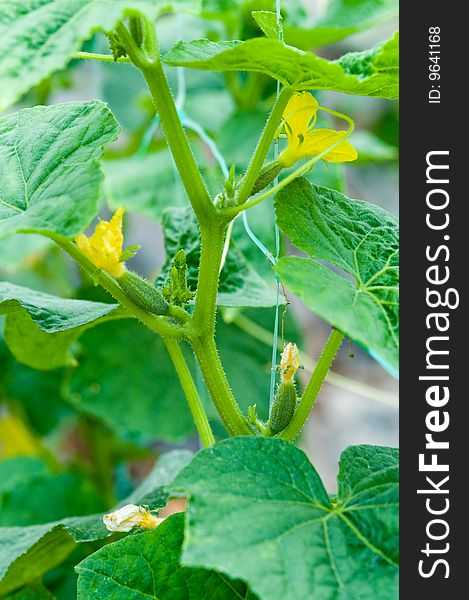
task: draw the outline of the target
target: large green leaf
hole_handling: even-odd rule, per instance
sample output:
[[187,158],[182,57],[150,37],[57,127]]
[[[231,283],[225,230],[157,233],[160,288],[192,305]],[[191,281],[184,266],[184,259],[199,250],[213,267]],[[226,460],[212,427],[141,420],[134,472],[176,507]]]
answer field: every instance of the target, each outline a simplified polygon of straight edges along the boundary
[[219,573],[205,569],[185,567],[180,564],[181,549],[184,538],[184,520],[182,514],[174,514],[154,530],[131,536],[102,548],[77,565],[76,570],[79,574],[78,585],[78,600],[96,600],[104,598],[123,600],[146,598],[157,600],[254,600],[254,596],[248,591],[244,583],[231,580]]
[[398,368],[399,333],[398,293],[399,277],[398,264],[399,256],[397,220],[383,209],[363,201],[352,200],[334,190],[312,185],[302,178],[293,182],[276,196],[276,209],[278,223],[283,232],[289,236],[294,245],[316,259],[327,262],[348,274],[348,278],[314,260],[295,257],[281,258],[277,265],[277,272],[285,285],[304,300],[308,307],[366,349],[379,361],[394,373]]
[[33,86],[39,83],[49,75],[65,66],[77,51],[81,49],[83,42],[91,37],[94,32],[112,30],[120,19],[127,14],[130,8],[141,11],[154,19],[161,11],[172,7],[189,8],[196,7],[198,3],[194,0],[0,0],[0,55],[2,59],[0,66],[0,79],[2,83],[0,91],[0,112],[11,105]]
[[167,64],[205,70],[236,71],[254,71],[266,74],[297,90],[322,89],[359,95],[394,99],[398,97],[398,34],[396,33],[391,39],[364,52],[347,54],[332,62],[308,52],[304,52],[293,47],[283,45],[279,41],[265,38],[255,38],[244,42],[234,41],[213,42],[204,39],[187,42],[178,42],[164,57]]
[[120,317],[123,311],[119,309],[119,305],[72,299],[64,299],[5,282],[0,282],[0,314],[7,314],[4,335],[4,339],[15,358],[27,365],[39,369],[50,369],[70,364],[76,364],[74,359],[69,353],[70,346],[85,330],[103,321]]
[[292,25],[287,21],[284,26],[284,36],[287,43],[303,48],[309,49],[334,43],[350,35],[367,30],[374,25],[398,15],[399,7],[399,0],[330,0],[327,4],[325,12],[314,24],[310,25],[303,23],[299,26]]
[[[276,302],[274,286],[268,284],[256,271],[244,257],[233,242],[220,275],[218,298],[218,305],[228,307],[266,307],[273,306]],[[199,229],[193,211],[189,209],[175,209],[166,209],[163,215],[163,225],[167,260],[158,279],[158,284],[163,284],[166,280],[173,258],[180,248],[185,250],[188,267],[188,283],[194,291],[197,286],[197,278],[200,255]]]
[[85,333],[80,341],[81,353],[78,357],[80,365],[71,375],[69,399],[76,409],[95,416],[102,420],[120,435],[132,437],[141,442],[157,439],[171,442],[184,439],[194,432],[193,421],[178,379],[162,340],[139,323],[131,321],[108,322]]
[[[0,528],[0,594],[4,594],[20,587],[32,581],[65,559],[78,542],[93,541],[106,538],[111,535],[102,522],[102,514],[81,517],[73,517],[50,523],[25,527],[10,527]],[[178,472],[190,460],[190,453],[186,451],[174,451],[163,456],[142,486],[120,504],[130,503],[147,504],[154,508],[163,507],[168,497],[166,488]]]
[[185,495],[190,499],[187,511],[185,544],[182,559],[184,565],[212,568],[245,581],[262,600],[294,600],[315,598],[322,600],[352,599],[374,600],[378,589],[382,600],[395,600],[397,595],[398,553],[398,451],[388,448],[361,446],[348,448],[342,455],[338,479],[339,487],[337,498],[330,500],[318,474],[303,452],[284,441],[265,438],[230,438],[200,453],[177,477],[171,487],[172,493]]
[[119,126],[106,106],[101,101],[88,101],[37,107],[23,110],[0,118],[0,236],[17,231],[48,233],[52,232],[71,237],[84,230],[98,212],[97,204],[102,175],[97,161],[103,153],[103,146],[118,137]]

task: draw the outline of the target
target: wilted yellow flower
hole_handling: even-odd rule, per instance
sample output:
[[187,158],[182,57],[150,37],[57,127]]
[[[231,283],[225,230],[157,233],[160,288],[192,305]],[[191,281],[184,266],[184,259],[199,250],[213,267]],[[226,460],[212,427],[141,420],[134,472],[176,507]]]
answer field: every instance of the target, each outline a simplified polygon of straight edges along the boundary
[[135,527],[139,527],[143,529],[152,529],[158,526],[164,519],[156,517],[147,507],[130,504],[128,504],[113,512],[103,516],[103,522],[108,530],[114,532],[129,532]]
[[[302,92],[293,94],[288,103],[283,114],[284,130],[288,140],[288,147],[279,155],[279,161],[283,167],[290,167],[302,158],[310,158],[319,154],[329,146],[343,137],[343,132],[336,131],[331,129],[313,129],[316,121],[316,115],[318,108],[318,103],[310,92]],[[322,159],[331,162],[347,162],[355,160],[358,155],[356,149],[347,141],[345,140],[326,154]]]
[[285,347],[282,353],[280,366],[281,370],[281,379],[282,383],[291,382],[295,373],[301,367],[301,362],[297,345],[293,343],[288,343]]
[[76,243],[79,248],[91,261],[97,268],[102,269],[114,277],[118,278],[125,272],[124,263],[122,259],[123,248],[122,220],[124,212],[124,207],[118,208],[110,221],[100,221],[97,226],[93,235],[89,238],[84,234],[78,235],[75,239]]

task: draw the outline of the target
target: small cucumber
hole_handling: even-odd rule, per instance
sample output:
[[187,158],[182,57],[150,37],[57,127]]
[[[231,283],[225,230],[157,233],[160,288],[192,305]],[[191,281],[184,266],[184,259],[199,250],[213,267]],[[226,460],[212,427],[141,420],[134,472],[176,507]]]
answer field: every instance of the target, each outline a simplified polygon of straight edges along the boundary
[[274,399],[270,416],[268,426],[272,435],[282,432],[289,424],[294,414],[296,407],[297,400],[295,384],[290,381],[288,382],[281,382],[278,386]]
[[142,309],[157,315],[164,315],[168,314],[170,305],[166,301],[158,290],[149,282],[130,271],[126,271],[118,280],[119,285],[126,293],[129,299]]
[[269,185],[281,171],[283,167],[278,161],[272,161],[266,165],[262,168],[256,181],[249,195],[255,195]]

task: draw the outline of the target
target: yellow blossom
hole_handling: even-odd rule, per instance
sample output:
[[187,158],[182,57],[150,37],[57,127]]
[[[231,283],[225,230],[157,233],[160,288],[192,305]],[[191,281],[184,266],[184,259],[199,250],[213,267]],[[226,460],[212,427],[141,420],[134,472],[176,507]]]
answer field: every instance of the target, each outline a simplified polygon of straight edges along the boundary
[[114,532],[129,532],[135,527],[139,527],[143,529],[152,529],[158,526],[164,519],[156,517],[147,507],[130,504],[128,504],[113,512],[103,516],[103,522],[108,530]]
[[125,270],[122,258],[123,237],[122,230],[122,220],[124,212],[124,207],[120,207],[116,211],[114,215],[110,221],[100,221],[96,227],[95,231],[92,236],[88,238],[85,234],[78,235],[75,239],[76,243],[79,248],[91,261],[97,268],[102,269],[107,272],[112,276],[118,278],[123,274]]
[[280,366],[281,370],[281,379],[282,383],[291,382],[295,373],[301,367],[301,362],[297,345],[293,343],[288,343],[285,347],[282,353]]
[[[329,129],[313,129],[315,124],[317,111],[319,106],[315,98],[307,91],[293,94],[288,103],[283,114],[284,129],[288,142],[288,147],[279,155],[279,160],[283,167],[290,167],[303,158],[310,158],[319,154],[342,137],[345,133]],[[323,160],[331,162],[347,162],[355,160],[358,156],[356,150],[348,141],[345,140],[322,157]]]

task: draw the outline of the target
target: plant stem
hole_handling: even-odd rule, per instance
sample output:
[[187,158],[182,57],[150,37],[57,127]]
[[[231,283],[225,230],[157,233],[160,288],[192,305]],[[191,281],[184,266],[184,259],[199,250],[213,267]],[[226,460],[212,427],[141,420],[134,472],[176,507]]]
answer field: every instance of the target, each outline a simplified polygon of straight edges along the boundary
[[258,143],[247,170],[240,184],[236,199],[236,203],[240,205],[244,204],[249,197],[272,144],[273,139],[281,121],[284,110],[293,92],[290,88],[283,88],[272,109]]
[[308,417],[314,404],[327,374],[343,339],[344,334],[334,328],[329,337],[308,384],[301,399],[300,403],[292,419],[287,428],[278,436],[289,441],[293,441],[298,436]]
[[208,389],[213,402],[228,432],[232,435],[253,435],[253,431],[242,414],[230,388],[215,345],[214,339],[211,337],[191,340],[191,343],[198,361]]
[[172,154],[183,184],[199,222],[206,222],[216,211],[196,163],[185,132],[180,120],[170,88],[162,65],[157,47],[156,34],[153,35],[154,54],[148,57],[136,46],[132,37],[124,25],[121,23],[115,28],[131,60],[142,72],[145,78],[152,96],[167,142]]
[[196,300],[193,316],[184,330],[184,336],[193,346],[212,399],[228,431],[232,434],[252,434],[252,431],[241,412],[232,394],[216,349],[214,338],[219,272],[219,267],[223,250],[223,242],[228,219],[217,210],[213,203],[197,166],[184,130],[158,53],[156,35],[152,26],[152,51],[146,53],[136,46],[132,36],[121,22],[116,29],[120,39],[133,63],[142,71],[150,90],[170,149],[180,176],[197,218],[201,233],[201,253]]
[[201,440],[204,447],[208,447],[214,444],[215,440],[199,395],[179,344],[177,340],[164,338],[164,342],[174,365],[184,392]]
[[114,62],[123,63],[131,63],[130,59],[127,57],[120,57],[115,59],[113,55],[109,54],[104,54],[84,52],[76,52],[73,56],[73,58],[78,59],[82,59],[114,63]]
[[153,331],[162,336],[179,339],[184,337],[184,332],[180,326],[173,325],[164,321],[164,318],[154,315],[142,309],[133,303],[112,277],[103,271],[97,269],[79,249],[74,243],[61,236],[54,234],[49,234],[49,237],[67,252],[92,279],[104,287],[122,306],[128,310],[130,314],[138,319]]
[[192,318],[192,326],[200,337],[212,338],[214,337],[220,264],[223,252],[226,225],[219,219],[213,219],[211,226],[201,225],[201,249],[198,281],[194,312]]

